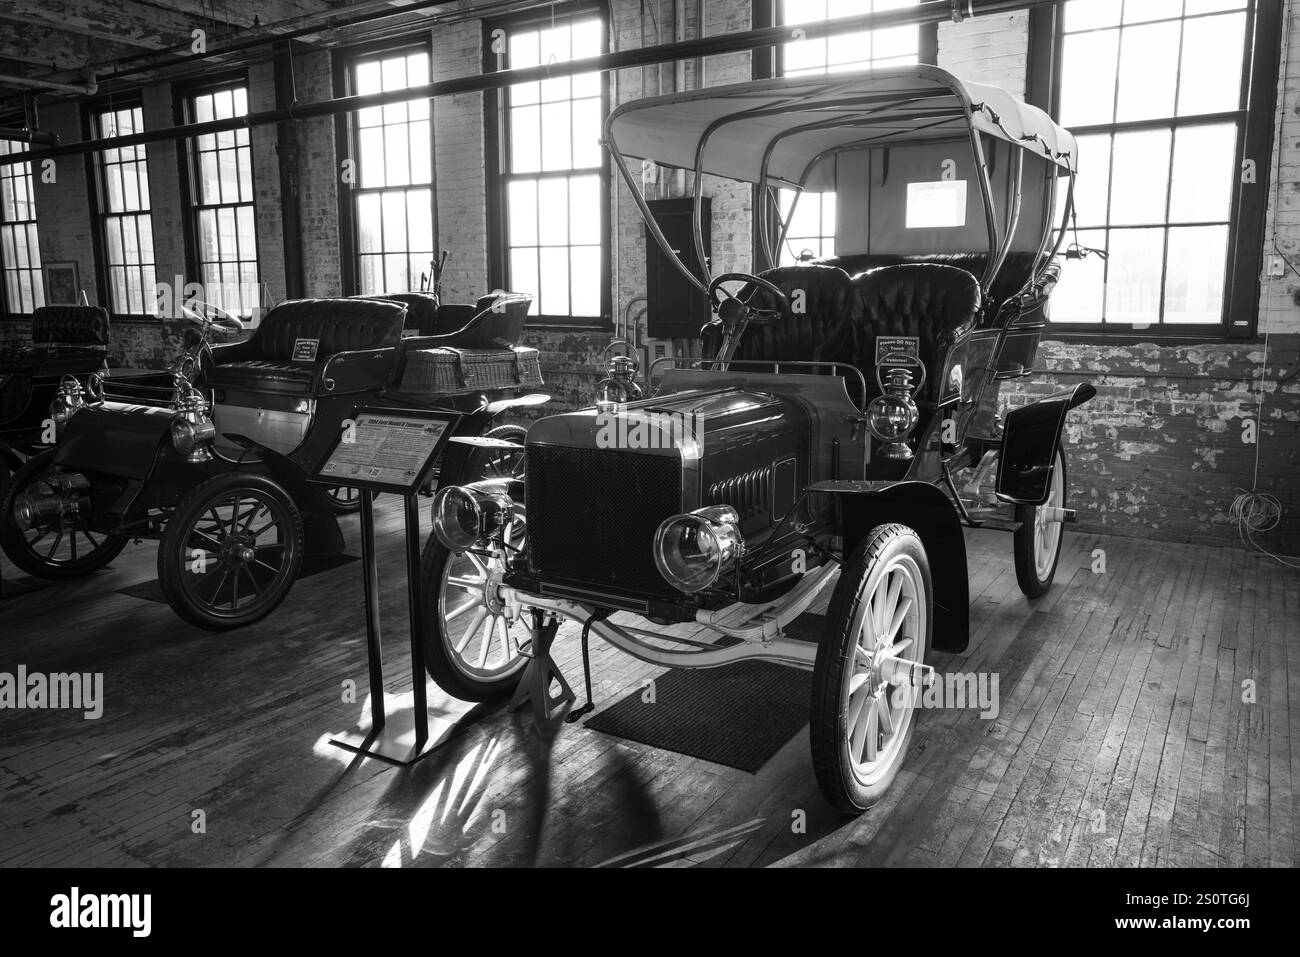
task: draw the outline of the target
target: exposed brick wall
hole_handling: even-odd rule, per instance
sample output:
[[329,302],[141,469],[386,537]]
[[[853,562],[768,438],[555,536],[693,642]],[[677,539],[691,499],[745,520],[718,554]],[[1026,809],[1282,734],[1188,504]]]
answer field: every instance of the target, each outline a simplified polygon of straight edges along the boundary
[[[1300,552],[1300,381],[1278,384],[1300,355],[1300,311],[1291,299],[1300,287],[1293,273],[1282,280],[1264,279],[1260,304],[1260,333],[1271,332],[1266,364],[1263,342],[1174,345],[1101,345],[1046,341],[1039,353],[1037,376],[1003,389],[1010,407],[1086,380],[1098,387],[1098,397],[1068,418],[1071,504],[1080,509],[1080,528],[1166,540],[1238,544],[1237,526],[1229,520],[1229,507],[1240,490],[1253,488],[1258,451],[1258,489],[1279,498],[1284,518],[1276,531],[1256,537],[1266,547],[1289,555]],[[939,26],[940,64],[963,77],[994,83],[1023,96],[1026,76],[1027,14],[1013,14]],[[1300,76],[1299,32],[1292,25],[1290,59],[1284,70],[1282,119],[1270,188],[1281,190],[1281,202],[1270,213],[1269,236],[1276,227],[1279,247],[1293,260],[1300,259],[1300,110],[1295,83]],[[1258,446],[1244,443],[1245,422],[1256,419],[1261,390],[1264,397]]]

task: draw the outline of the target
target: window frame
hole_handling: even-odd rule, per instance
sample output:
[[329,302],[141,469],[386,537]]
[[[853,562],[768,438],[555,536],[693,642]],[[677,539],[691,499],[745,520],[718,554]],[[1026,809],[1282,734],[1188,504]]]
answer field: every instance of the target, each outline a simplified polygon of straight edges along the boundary
[[[508,90],[504,88],[484,91],[484,148],[486,181],[489,283],[495,288],[507,288],[509,248],[506,190],[512,176],[505,168],[509,155]],[[602,145],[598,170],[602,227],[600,231],[600,316],[540,315],[528,317],[527,328],[541,330],[609,331],[613,329],[612,300],[612,180],[610,159]],[[609,50],[610,14],[606,3],[580,1],[557,5],[554,10],[544,9],[483,21],[483,73],[498,72],[497,56],[492,50],[494,30],[510,31],[521,27],[542,26],[563,20],[592,16],[600,20],[604,54]],[[602,121],[611,111],[610,77],[603,71],[600,75]],[[526,176],[572,175],[572,167],[568,172],[555,171],[517,175]],[[533,295],[540,296],[540,290],[532,290]]]
[[[1264,260],[1265,227],[1270,197],[1277,85],[1279,81],[1282,20],[1282,0],[1247,0],[1246,47],[1242,71],[1241,108],[1224,113],[1168,117],[1136,122],[1114,122],[1071,130],[1078,136],[1136,129],[1176,129],[1227,120],[1241,124],[1232,168],[1240,174],[1247,157],[1255,162],[1255,182],[1248,185],[1235,176],[1228,222],[1223,315],[1218,324],[1167,324],[1158,322],[1139,330],[1131,325],[1110,328],[1084,323],[1049,324],[1044,336],[1059,341],[1085,343],[1148,342],[1182,344],[1258,339],[1259,309]],[[1064,10],[1055,5],[1031,9],[1029,29],[1028,101],[1060,117],[1064,38]]]
[[[96,274],[97,298],[113,320],[138,323],[165,321],[155,312],[132,313],[115,311],[112,290],[111,268],[108,259],[107,220],[109,216],[148,215],[155,256],[153,263],[155,287],[143,290],[143,305],[156,307],[156,284],[160,281],[157,272],[157,240],[154,234],[152,217],[154,190],[149,171],[149,149],[145,144],[144,171],[150,197],[149,209],[131,213],[112,213],[106,210],[108,195],[102,151],[89,152],[84,156],[90,196],[93,200],[94,225],[91,231],[93,249],[97,265]],[[102,139],[99,123],[101,114],[110,111],[118,112],[129,109],[141,109],[141,133],[145,128],[143,93],[138,91],[85,101],[82,111],[83,136],[88,140]]]
[[[754,50],[752,57],[752,75],[755,80],[773,79],[784,75],[785,43],[777,43],[764,50]],[[793,0],[753,0],[753,29],[763,29],[782,25],[784,6]],[[777,205],[767,198],[766,191],[755,185],[751,185],[751,208],[756,209],[759,202],[768,203],[768,222],[771,228],[769,244],[777,254],[778,260],[772,267],[781,267],[781,250],[777,250],[781,219]],[[918,64],[938,65],[938,23],[917,24],[918,36]],[[761,231],[761,218],[755,214],[752,232],[752,261],[756,264],[765,261],[763,237]],[[799,24],[791,24],[791,30],[795,29]],[[826,235],[817,238],[824,240]]]
[[[202,239],[199,223],[201,210],[249,206],[253,212],[254,263],[259,291],[264,285],[260,245],[257,233],[258,222],[257,197],[258,177],[250,129],[249,154],[249,172],[253,198],[245,202],[200,204],[201,175],[196,137],[187,137],[177,150],[182,198],[188,212],[183,227],[187,282],[204,283],[202,256]],[[248,73],[242,71],[173,88],[173,104],[177,126],[196,122],[193,102],[196,97],[242,87],[248,99],[250,112],[252,112],[252,94]],[[260,303],[260,292],[259,303],[252,308],[254,317]],[[176,298],[180,300],[182,290],[176,290]]]
[[[355,175],[360,155],[356,110],[335,115],[335,138],[337,162],[340,171],[337,191],[341,284],[343,296],[361,295],[360,246],[356,213],[358,191],[363,189]],[[353,78],[356,66],[360,61],[392,57],[413,52],[424,52],[429,58],[431,83],[434,69],[434,56],[431,36],[427,30],[408,34],[392,39],[353,44],[333,51],[334,97],[355,96]],[[429,184],[433,255],[437,257],[440,244],[438,214],[437,133],[433,101],[430,97],[430,179]],[[354,181],[348,184],[342,180],[341,163],[345,160],[353,160]],[[422,183],[403,187],[369,187],[366,191],[374,190],[422,188]]]
[[[34,215],[34,219],[9,222],[0,215],[0,228],[22,224],[36,227],[38,266],[19,267],[14,263],[12,271],[26,270],[33,273],[33,312],[14,311],[9,306],[8,288],[5,283],[7,275],[11,270],[10,264],[4,258],[2,242],[0,245],[0,319],[17,322],[30,321],[36,309],[45,304],[44,271],[39,245],[40,224],[35,201],[35,189],[36,175],[29,160],[24,164],[10,164],[0,169],[0,173],[26,166],[25,176],[30,180],[30,194]],[[13,117],[0,122],[0,126],[19,128],[25,125],[25,118]],[[9,140],[26,150],[30,150],[32,144]]]

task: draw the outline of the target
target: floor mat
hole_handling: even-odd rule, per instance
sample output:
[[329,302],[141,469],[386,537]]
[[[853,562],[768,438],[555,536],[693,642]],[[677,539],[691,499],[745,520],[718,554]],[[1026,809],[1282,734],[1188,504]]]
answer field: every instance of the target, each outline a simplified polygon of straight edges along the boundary
[[[746,661],[711,669],[675,669],[655,679],[653,704],[645,702],[643,688],[592,715],[584,724],[590,729],[752,773],[760,769],[808,723],[812,672],[764,661]],[[817,641],[824,624],[823,616],[805,615],[787,628],[787,635],[797,640]]]

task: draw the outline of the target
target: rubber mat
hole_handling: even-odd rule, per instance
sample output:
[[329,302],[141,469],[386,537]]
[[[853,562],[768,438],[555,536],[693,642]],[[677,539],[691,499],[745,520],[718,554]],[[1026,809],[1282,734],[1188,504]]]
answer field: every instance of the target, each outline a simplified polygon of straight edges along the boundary
[[[811,672],[770,662],[746,661],[711,669],[674,669],[654,680],[654,703],[646,702],[644,687],[592,715],[584,725],[593,730],[755,774],[808,723],[811,697]],[[792,639],[814,642],[820,638],[824,617],[804,614],[786,629]]]

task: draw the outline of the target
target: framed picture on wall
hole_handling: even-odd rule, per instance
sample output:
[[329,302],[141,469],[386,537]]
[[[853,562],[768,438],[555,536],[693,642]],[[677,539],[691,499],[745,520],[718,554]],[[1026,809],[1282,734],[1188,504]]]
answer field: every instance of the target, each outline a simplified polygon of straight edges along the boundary
[[50,305],[78,305],[80,288],[78,263],[73,262],[68,263],[48,263],[44,265],[46,303]]

